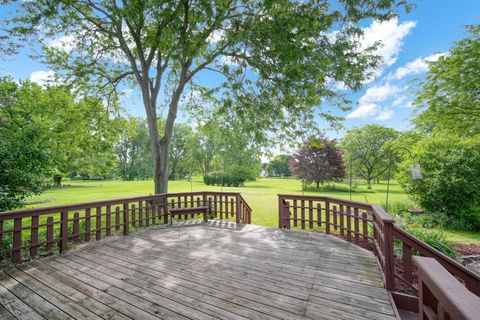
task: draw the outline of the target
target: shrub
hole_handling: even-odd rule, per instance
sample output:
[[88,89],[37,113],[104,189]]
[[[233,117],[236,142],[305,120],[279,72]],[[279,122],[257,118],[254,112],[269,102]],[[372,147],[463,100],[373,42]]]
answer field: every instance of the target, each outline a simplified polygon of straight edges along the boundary
[[[476,139],[462,139],[455,137],[439,137],[435,136],[426,138],[415,146],[413,159],[406,159],[399,174],[398,179],[408,194],[428,212],[448,215],[450,221],[458,221],[451,226],[476,230],[480,230],[480,178],[480,141]],[[410,170],[411,164],[420,164],[422,172],[422,179],[412,180]]]
[[204,176],[204,183],[207,185],[214,185],[232,187],[238,187],[244,183],[246,178],[241,175],[236,175],[235,173],[223,172],[213,172],[205,175]]

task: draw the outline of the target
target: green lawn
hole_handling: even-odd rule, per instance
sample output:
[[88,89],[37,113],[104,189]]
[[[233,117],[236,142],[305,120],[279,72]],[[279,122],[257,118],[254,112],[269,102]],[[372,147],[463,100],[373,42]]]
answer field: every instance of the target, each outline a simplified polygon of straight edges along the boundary
[[[245,186],[237,188],[232,187],[226,188],[215,186],[206,186],[203,182],[201,177],[195,177],[191,183],[185,180],[169,182],[169,192],[181,192],[211,190],[218,191],[237,191],[241,193],[253,209],[253,224],[272,226],[277,226],[277,194],[302,194],[301,181],[294,179],[272,178],[261,178],[254,182],[247,182]],[[32,197],[26,207],[31,208],[93,201],[147,195],[152,194],[153,186],[153,181],[65,181],[65,187],[52,189],[39,196]],[[386,183],[374,184],[372,190],[374,191],[367,192],[366,185],[360,181],[354,181],[358,191],[352,194],[352,200],[378,204],[384,203],[386,198]],[[480,237],[477,233],[445,231],[448,239],[453,242],[474,243],[480,244]],[[393,182],[390,189],[390,202],[410,202],[397,183]],[[337,191],[323,191],[321,192],[305,192],[305,194],[318,195],[326,195],[334,197],[349,199],[349,192]],[[348,184],[338,184],[338,186],[348,189]]]

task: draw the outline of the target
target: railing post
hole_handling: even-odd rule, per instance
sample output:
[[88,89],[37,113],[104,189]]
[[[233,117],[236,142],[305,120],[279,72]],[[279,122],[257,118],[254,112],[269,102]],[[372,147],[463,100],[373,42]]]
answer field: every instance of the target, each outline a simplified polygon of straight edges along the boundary
[[283,207],[282,200],[283,200],[281,196],[278,196],[278,226],[281,230],[282,229]]
[[241,207],[241,200],[239,192],[236,196],[236,204],[237,202],[236,209],[236,223],[238,224],[240,223]]
[[385,268],[385,286],[388,291],[394,291],[395,287],[394,270],[394,266],[393,243],[393,223],[389,221],[383,221],[384,229],[384,246]]
[[169,220],[168,203],[168,199],[167,195],[165,195],[161,198],[162,200],[160,201],[163,201],[164,220],[164,224],[168,224]]
[[13,237],[13,241],[12,258],[13,263],[19,263],[21,260],[21,243],[22,223],[22,218],[21,218],[14,219]]
[[123,205],[123,231],[124,235],[128,235],[129,233],[129,215],[128,202],[125,202]]
[[61,222],[60,235],[61,237],[59,251],[63,252],[67,250],[68,238],[68,211],[64,210],[61,213]]

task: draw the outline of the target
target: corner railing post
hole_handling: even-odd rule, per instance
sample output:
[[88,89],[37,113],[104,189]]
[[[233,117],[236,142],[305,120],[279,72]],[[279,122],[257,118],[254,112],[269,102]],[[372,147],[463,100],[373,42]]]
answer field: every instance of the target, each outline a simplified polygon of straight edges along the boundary
[[394,270],[394,265],[393,242],[393,222],[389,221],[384,221],[384,245],[385,267],[385,286],[388,291],[394,291],[395,287]]

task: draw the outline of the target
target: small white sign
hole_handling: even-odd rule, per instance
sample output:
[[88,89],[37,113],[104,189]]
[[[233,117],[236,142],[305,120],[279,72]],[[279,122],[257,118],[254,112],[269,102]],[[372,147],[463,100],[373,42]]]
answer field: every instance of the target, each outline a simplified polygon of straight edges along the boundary
[[412,179],[415,180],[421,179],[422,177],[421,168],[419,164],[415,164],[411,166],[412,175]]

